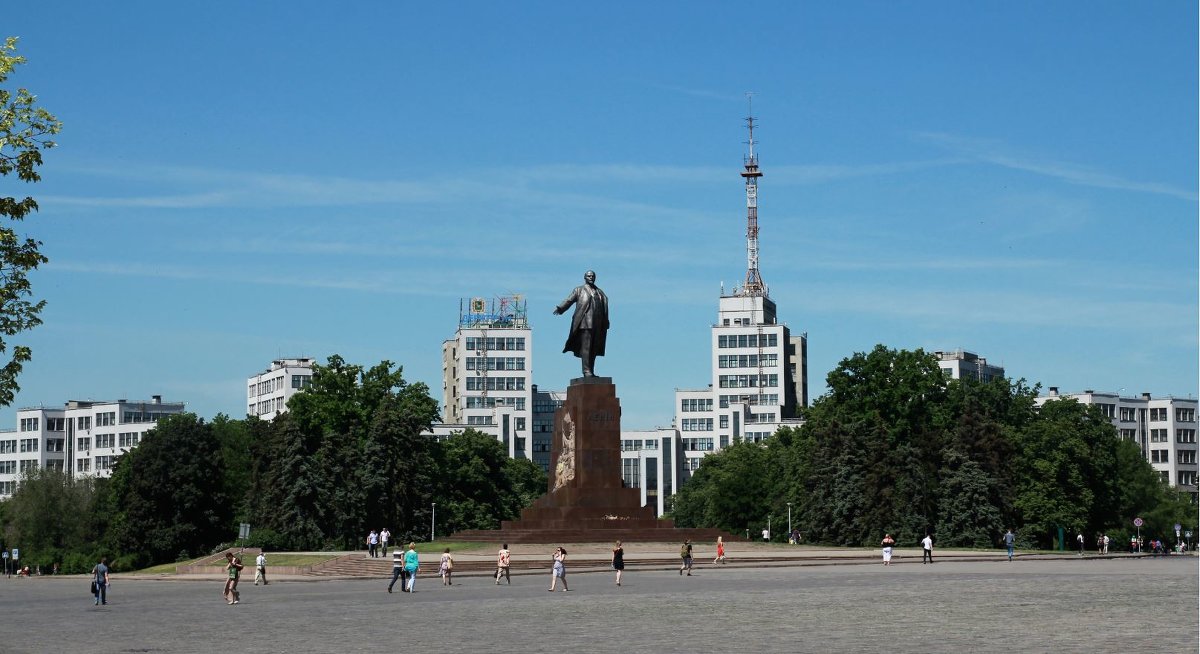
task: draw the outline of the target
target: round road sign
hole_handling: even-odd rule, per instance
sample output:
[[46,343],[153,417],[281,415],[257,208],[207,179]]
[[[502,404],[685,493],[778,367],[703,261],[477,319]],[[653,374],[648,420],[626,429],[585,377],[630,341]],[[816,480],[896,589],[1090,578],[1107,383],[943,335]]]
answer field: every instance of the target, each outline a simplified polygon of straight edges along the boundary
[[1140,527],[1143,526],[1144,522],[1142,518],[1138,517],[1136,517],[1133,522],[1133,523],[1136,527]]

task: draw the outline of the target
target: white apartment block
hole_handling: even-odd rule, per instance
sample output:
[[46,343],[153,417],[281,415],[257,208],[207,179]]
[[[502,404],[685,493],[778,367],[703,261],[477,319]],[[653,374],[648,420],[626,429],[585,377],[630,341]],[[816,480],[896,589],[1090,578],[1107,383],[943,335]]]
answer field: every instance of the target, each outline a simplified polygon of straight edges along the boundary
[[946,378],[959,380],[964,379],[974,379],[985,383],[1005,376],[1005,371],[1003,367],[989,364],[986,359],[974,353],[960,349],[952,351],[940,351],[934,352],[939,366]]
[[741,441],[762,442],[783,425],[798,424],[797,411],[808,404],[807,335],[792,336],[787,325],[777,322],[775,303],[764,295],[735,295],[721,296],[717,322],[713,325],[711,346],[712,382],[707,389],[676,390],[675,425],[679,431],[682,445],[682,466],[687,476],[698,468],[701,459],[709,453]]
[[184,412],[184,402],[164,402],[157,394],[149,401],[69,401],[62,408],[39,407],[20,408],[17,413],[17,429],[0,431],[0,497],[12,496],[22,473],[33,468],[48,468],[73,471],[76,477],[92,476],[109,477],[116,458],[138,445],[146,432],[153,428],[162,417]]
[[292,396],[308,387],[311,382],[314,361],[309,358],[286,358],[274,360],[268,369],[247,379],[247,415],[258,417],[265,420],[271,420],[287,410],[287,403]]
[[679,464],[679,442],[678,433],[673,427],[650,430],[621,431],[622,479],[625,487],[640,489],[642,505],[654,507],[657,515],[662,516],[668,508],[668,499],[677,492],[680,484],[681,470]]
[[1039,407],[1049,401],[1071,397],[1082,404],[1097,405],[1116,427],[1121,437],[1138,445],[1146,459],[1166,483],[1192,494],[1194,502],[1198,489],[1197,399],[1172,397],[1152,398],[1150,393],[1142,393],[1140,397],[1122,397],[1117,393],[1086,390],[1081,393],[1059,394],[1057,387],[1050,387],[1048,395],[1036,398]]
[[459,321],[454,337],[443,342],[443,425],[435,426],[434,433],[460,431],[467,426],[495,436],[504,446],[510,457],[533,459],[532,419],[533,413],[532,354],[532,332],[528,325],[525,302],[519,295],[497,297],[489,302],[483,298],[470,298],[465,307],[460,304]]

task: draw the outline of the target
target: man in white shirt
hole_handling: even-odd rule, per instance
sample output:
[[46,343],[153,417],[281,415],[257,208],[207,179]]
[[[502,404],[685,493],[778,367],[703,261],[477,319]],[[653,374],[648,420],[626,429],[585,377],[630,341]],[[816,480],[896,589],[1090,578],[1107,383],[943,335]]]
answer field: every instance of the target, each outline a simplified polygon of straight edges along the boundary
[[382,548],[382,556],[386,557],[388,553],[388,545],[391,535],[388,529],[386,527],[381,530],[379,535],[381,548]]
[[923,555],[922,564],[928,563],[933,564],[932,553],[933,542],[931,537],[928,533],[922,541]]
[[268,583],[266,576],[266,560],[265,551],[260,552],[256,558],[256,563],[254,585],[258,587],[260,579],[265,587]]

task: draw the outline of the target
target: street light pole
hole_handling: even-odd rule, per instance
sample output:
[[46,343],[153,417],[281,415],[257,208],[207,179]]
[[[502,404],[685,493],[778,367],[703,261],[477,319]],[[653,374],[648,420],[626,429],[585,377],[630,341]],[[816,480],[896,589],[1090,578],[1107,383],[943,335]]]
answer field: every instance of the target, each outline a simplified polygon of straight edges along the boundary
[[430,542],[433,542],[435,540],[436,510],[436,502],[432,503],[431,522],[431,537]]
[[791,511],[792,503],[787,501],[788,513],[788,527],[789,539],[792,532],[792,516]]

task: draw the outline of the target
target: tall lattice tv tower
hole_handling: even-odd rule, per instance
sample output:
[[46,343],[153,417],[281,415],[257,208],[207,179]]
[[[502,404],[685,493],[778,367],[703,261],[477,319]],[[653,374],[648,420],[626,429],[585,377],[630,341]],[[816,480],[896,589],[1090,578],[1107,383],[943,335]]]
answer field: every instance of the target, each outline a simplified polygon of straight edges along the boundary
[[744,158],[744,170],[740,175],[745,178],[747,211],[747,251],[748,267],[745,282],[737,294],[749,297],[769,297],[768,290],[762,279],[759,269],[758,221],[757,212],[757,179],[763,175],[758,166],[758,160],[754,150],[754,120],[751,103],[750,112],[746,119],[749,131],[748,154]]

